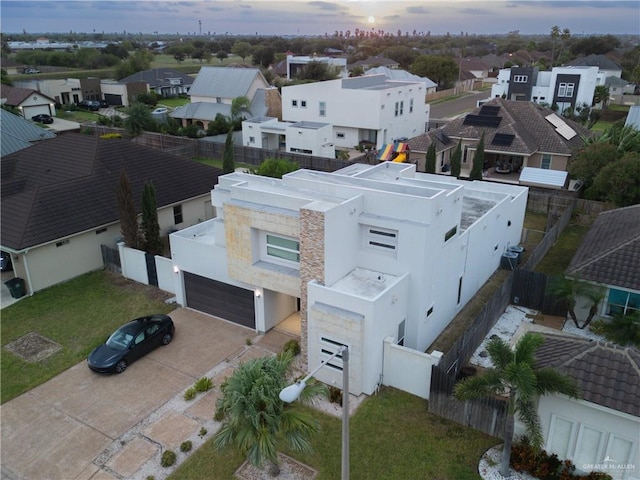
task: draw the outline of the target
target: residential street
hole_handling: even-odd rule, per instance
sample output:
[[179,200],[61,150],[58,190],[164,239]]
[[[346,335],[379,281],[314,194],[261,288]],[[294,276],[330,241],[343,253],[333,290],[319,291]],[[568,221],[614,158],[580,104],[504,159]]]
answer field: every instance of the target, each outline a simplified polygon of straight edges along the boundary
[[430,116],[430,123],[432,124],[438,120],[451,119],[476,107],[478,100],[482,100],[488,98],[490,95],[490,91],[486,91],[480,92],[474,91],[456,99],[431,105]]

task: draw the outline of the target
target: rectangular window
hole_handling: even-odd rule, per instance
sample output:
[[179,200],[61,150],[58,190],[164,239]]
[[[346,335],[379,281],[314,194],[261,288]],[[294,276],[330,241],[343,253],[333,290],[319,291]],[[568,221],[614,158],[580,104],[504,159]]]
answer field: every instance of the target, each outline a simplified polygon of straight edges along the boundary
[[461,299],[462,287],[462,282],[463,278],[461,276],[459,279],[458,291],[457,298],[457,304],[460,304]]
[[300,260],[299,245],[299,241],[294,239],[271,234],[266,234],[266,255],[273,259],[283,260],[286,262],[290,262],[298,264]]
[[345,137],[345,133],[339,132],[337,132],[336,135],[337,138],[344,139]]
[[321,101],[320,103],[319,101],[319,116],[321,117],[325,117],[326,115],[326,102]]
[[550,169],[551,165],[552,155],[548,154],[543,154],[541,162],[541,168],[544,169]]
[[528,79],[528,76],[526,75],[514,75],[514,83],[527,83]]
[[606,309],[605,311],[607,315],[618,315],[616,314],[626,315],[640,310],[640,294],[614,289],[610,289],[607,301]]
[[566,95],[564,96],[569,97],[573,97],[575,85],[574,83],[569,83],[567,84]]
[[64,245],[66,245],[70,243],[69,239],[67,239],[57,242],[56,243],[56,247],[60,247]]
[[220,97],[216,97],[216,103],[220,104],[223,103],[222,100],[222,98]]
[[467,163],[468,155],[468,146],[465,146],[464,149],[463,154],[462,163],[465,164]]
[[395,102],[395,111],[394,115],[396,118],[399,114],[399,102]]
[[410,99],[409,113],[412,113],[413,112],[414,104],[414,100],[412,99]]
[[175,205],[173,208],[174,222],[175,226],[183,222],[183,218],[182,207],[181,205]]
[[251,136],[249,138],[249,142],[251,143],[255,143],[255,137]]
[[306,108],[307,104],[306,100],[301,100],[301,108]]
[[298,101],[296,100],[292,100],[292,107],[297,107],[298,105]]
[[444,239],[445,243],[446,242],[456,234],[457,230],[457,226],[454,226],[453,228],[446,232]]
[[559,84],[558,93],[558,97],[564,97],[566,93],[567,86],[566,83],[561,83]]
[[398,326],[398,337],[397,344],[402,346],[404,345],[405,331],[405,326],[406,320],[403,320]]
[[398,232],[393,230],[386,229],[378,227],[373,227],[367,226],[364,233],[365,245],[366,246],[390,252],[394,252],[397,248],[397,242]]
[[561,83],[559,84],[558,93],[558,97],[573,97],[575,87],[575,83]]
[[400,115],[403,115],[404,102],[402,100],[400,103]]

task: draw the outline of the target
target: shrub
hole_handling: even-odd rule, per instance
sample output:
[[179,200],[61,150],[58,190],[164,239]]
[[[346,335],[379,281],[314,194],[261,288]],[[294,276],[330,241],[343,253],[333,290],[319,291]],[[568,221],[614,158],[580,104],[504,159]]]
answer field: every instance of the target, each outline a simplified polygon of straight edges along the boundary
[[97,124],[106,126],[110,126],[111,124],[111,119],[108,117],[104,116],[100,116],[97,121]]
[[196,389],[192,387],[189,387],[184,393],[183,398],[188,401],[193,400],[195,397],[197,393]]
[[202,438],[203,437],[208,433],[207,429],[203,427],[201,427],[199,432],[198,435],[198,436]]
[[298,355],[301,351],[300,345],[298,341],[294,339],[288,340],[285,344],[283,348],[283,352],[285,352],[290,351],[293,355],[294,356]]
[[604,321],[602,320],[597,320],[592,322],[589,326],[589,330],[598,335],[604,335],[606,329],[606,325]]
[[192,448],[192,442],[190,441],[185,441],[181,443],[180,447],[180,451],[183,452],[187,452],[191,450]]
[[123,136],[119,133],[110,133],[102,135],[101,134],[100,138],[105,139],[121,139],[122,137]]
[[251,338],[247,338],[245,341],[245,343],[247,346],[251,346],[252,344],[252,340]]
[[161,459],[161,466],[166,468],[171,466],[175,464],[176,460],[176,453],[171,450],[167,450],[163,452]]
[[146,480],[155,480],[155,476],[152,475],[148,475],[146,478]]
[[329,386],[329,399],[331,403],[334,403],[342,405],[343,396],[342,391],[342,390],[334,386]]
[[213,419],[218,422],[221,422],[224,418],[224,411],[221,409],[217,409],[215,412]]
[[195,382],[194,387],[197,392],[205,392],[209,390],[213,387],[213,383],[211,379],[207,377],[203,377],[201,378],[200,378]]

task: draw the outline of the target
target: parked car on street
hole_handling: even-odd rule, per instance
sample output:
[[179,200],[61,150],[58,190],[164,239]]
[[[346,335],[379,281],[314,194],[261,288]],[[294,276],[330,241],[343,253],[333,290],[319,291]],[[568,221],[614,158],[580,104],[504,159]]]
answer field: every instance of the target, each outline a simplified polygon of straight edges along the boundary
[[128,365],[161,345],[167,345],[172,341],[175,331],[174,323],[168,315],[159,314],[135,319],[119,328],[101,345],[94,349],[87,359],[88,366],[93,371],[101,373],[121,373],[125,371]]
[[100,101],[92,100],[84,100],[80,102],[79,101],[78,105],[80,108],[84,108],[89,110],[92,111],[96,111],[100,109],[101,107],[101,103]]
[[23,70],[23,73],[28,74],[35,74],[40,73],[40,70],[32,67],[28,67]]
[[36,122],[44,124],[51,124],[55,121],[52,119],[54,118],[49,115],[45,114],[40,114],[33,116],[31,119]]
[[168,108],[166,107],[159,107],[155,109],[154,109],[152,113],[153,114],[164,114],[168,113]]

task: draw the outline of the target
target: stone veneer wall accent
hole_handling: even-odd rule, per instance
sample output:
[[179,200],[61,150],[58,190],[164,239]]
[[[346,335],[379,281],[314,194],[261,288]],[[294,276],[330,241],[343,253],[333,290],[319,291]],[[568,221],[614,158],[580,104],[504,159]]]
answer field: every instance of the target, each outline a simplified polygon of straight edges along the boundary
[[324,284],[324,280],[325,250],[324,246],[325,216],[323,212],[315,211],[307,209],[300,209],[300,254],[301,304],[300,308],[301,330],[301,356],[306,365],[308,350],[308,330],[307,313],[308,309],[307,298],[308,282],[315,280],[320,283]]

